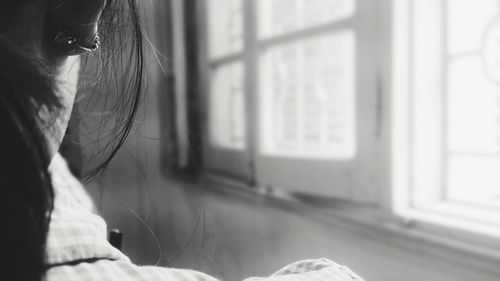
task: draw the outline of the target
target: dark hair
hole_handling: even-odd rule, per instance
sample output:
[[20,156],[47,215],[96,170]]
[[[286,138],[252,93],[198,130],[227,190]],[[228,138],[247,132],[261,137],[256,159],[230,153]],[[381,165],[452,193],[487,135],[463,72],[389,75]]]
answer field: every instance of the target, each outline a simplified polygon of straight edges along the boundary
[[[15,43],[0,32],[0,158],[0,193],[2,200],[0,204],[0,216],[2,227],[0,234],[0,240],[3,245],[0,263],[2,278],[17,281],[33,281],[42,279],[45,269],[45,247],[54,197],[48,168],[51,157],[45,136],[53,120],[47,120],[39,115],[56,116],[61,105],[54,91],[56,83],[50,64]],[[114,119],[104,115],[101,129],[111,126],[111,131],[106,144],[99,153],[101,161],[87,174],[90,178],[101,173],[110,162],[124,142],[131,129],[141,98],[143,59],[142,35],[136,0],[108,0],[99,24],[103,43],[100,51],[93,54],[83,56],[83,69],[93,65],[99,65],[100,72],[95,88],[97,97],[102,92],[113,100],[105,102],[113,113]],[[18,12],[27,4],[42,0],[0,1],[0,21],[5,22],[8,18],[7,13]],[[68,1],[89,1],[87,0],[56,0],[57,3]],[[49,4],[55,1],[45,0]]]
[[90,89],[91,94],[83,105],[80,115],[85,116],[97,104],[101,105],[100,111],[104,112],[97,123],[92,125],[88,129],[93,135],[96,142],[100,142],[99,148],[90,157],[95,166],[87,171],[85,178],[89,180],[101,174],[105,169],[124,143],[133,126],[138,109],[142,99],[144,62],[143,39],[138,7],[136,0],[108,0],[108,4],[101,17],[99,31],[103,39],[100,51],[83,57],[81,73],[97,73],[97,77],[89,76],[86,80],[95,81]]
[[50,157],[43,132],[43,128],[48,125],[46,121],[39,118],[39,112],[45,107],[49,113],[54,113],[59,106],[58,100],[53,94],[53,87],[51,80],[43,66],[35,64],[37,60],[21,54],[12,46],[2,39],[0,45],[0,127],[2,131],[2,142],[0,146],[1,163],[0,172],[0,192],[2,200],[0,204],[0,219],[2,226],[0,233],[0,240],[2,244],[2,253],[0,260],[2,275],[10,280],[38,280],[44,270],[44,247],[52,208],[53,192],[49,175],[47,168],[50,162]]

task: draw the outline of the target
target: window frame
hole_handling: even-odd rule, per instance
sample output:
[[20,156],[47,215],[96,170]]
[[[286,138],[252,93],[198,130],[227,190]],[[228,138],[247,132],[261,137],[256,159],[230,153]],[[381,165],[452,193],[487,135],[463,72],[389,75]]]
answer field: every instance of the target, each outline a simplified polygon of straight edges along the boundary
[[[389,71],[391,87],[391,132],[391,171],[390,204],[392,212],[397,216],[422,226],[428,230],[457,238],[468,243],[484,245],[499,250],[497,246],[500,239],[500,224],[492,225],[493,220],[487,221],[480,221],[479,217],[489,216],[493,217],[494,213],[486,211],[487,207],[474,207],[451,200],[446,197],[445,171],[446,167],[444,149],[440,147],[442,153],[437,153],[429,162],[437,162],[435,168],[441,171],[440,179],[434,178],[434,182],[430,182],[426,185],[419,184],[420,195],[416,198],[413,193],[415,178],[415,154],[414,121],[415,117],[413,75],[411,67],[413,58],[414,44],[412,44],[413,16],[412,3],[416,0],[392,0],[392,22],[390,26],[392,34],[392,45],[388,53],[392,58],[392,70]],[[433,112],[436,116],[446,114],[446,109],[442,108]],[[446,102],[446,92],[440,92],[442,103]],[[445,125],[445,118],[441,118],[441,124],[437,125],[438,129]],[[442,136],[441,143],[444,147],[445,136]]]
[[[201,81],[200,93],[204,97],[200,105],[204,113],[202,118],[204,139],[203,143],[205,168],[207,172],[221,174],[234,178],[241,179],[254,185],[270,186],[287,190],[289,187],[279,185],[275,183],[258,182],[267,168],[259,169],[258,157],[262,156],[259,149],[259,131],[256,106],[258,99],[253,97],[258,91],[258,71],[260,54],[264,49],[305,38],[309,38],[333,32],[353,29],[356,34],[356,50],[355,57],[357,70],[362,64],[364,75],[356,74],[355,90],[356,100],[356,153],[362,157],[346,165],[347,161],[338,161],[337,167],[345,166],[353,172],[338,171],[336,179],[346,178],[346,174],[360,174],[342,182],[327,183],[334,186],[339,190],[325,190],[325,185],[316,181],[308,186],[309,189],[301,191],[340,197],[345,199],[379,205],[381,188],[388,181],[385,173],[387,162],[383,156],[387,143],[387,136],[384,112],[385,98],[377,68],[380,67],[373,56],[367,54],[372,51],[379,53],[378,43],[371,45],[368,40],[377,40],[378,22],[367,20],[378,16],[380,0],[367,2],[354,0],[356,10],[354,15],[304,29],[271,37],[258,38],[258,28],[256,15],[257,1],[243,0],[245,10],[244,15],[244,46],[243,51],[214,59],[210,59],[207,49],[208,45],[208,32],[206,32],[206,1],[198,0],[198,24],[200,31],[200,66],[198,70]],[[247,149],[239,151],[217,148],[205,140],[209,139],[208,124],[208,96],[210,69],[237,60],[244,60],[246,76],[245,82],[246,98]],[[300,185],[300,178],[295,178],[296,182],[291,180],[287,184]],[[308,161],[313,169],[318,161]],[[366,38],[367,41],[359,42],[358,38]]]

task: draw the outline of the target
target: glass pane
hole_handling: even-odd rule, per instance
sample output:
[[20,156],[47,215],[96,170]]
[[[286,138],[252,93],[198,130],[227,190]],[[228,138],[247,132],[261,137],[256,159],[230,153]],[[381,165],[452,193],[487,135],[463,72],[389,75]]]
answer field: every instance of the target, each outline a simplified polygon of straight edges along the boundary
[[449,199],[461,202],[500,207],[500,147],[500,85],[494,82],[485,71],[481,57],[477,55],[454,60],[449,64],[448,95],[448,138],[447,153],[448,157],[447,168],[448,185],[447,194]]
[[[433,181],[437,184],[434,189],[435,200],[443,199],[483,207],[500,207],[500,107],[500,21],[498,17],[499,1],[495,0],[476,1],[472,0],[423,0],[413,2],[413,75],[413,101],[416,109],[413,116],[428,116],[426,123],[422,123],[420,134],[415,133],[418,128],[413,128],[414,145],[424,147],[426,143],[432,143],[437,149],[414,154],[414,183]],[[414,103],[426,95],[432,97],[426,105]],[[418,169],[428,171],[428,177],[422,177],[417,173]],[[414,195],[423,193],[422,189],[416,187]],[[437,110],[437,116],[428,114],[433,110]],[[437,165],[435,159],[442,160]]]
[[451,153],[490,154],[498,154],[500,157],[500,87],[489,79],[484,73],[481,58],[478,56],[471,56],[451,61],[449,65],[448,94],[448,119],[448,148]]
[[244,75],[243,64],[240,62],[233,63],[224,65],[213,70],[211,80],[211,86],[209,100],[209,129],[210,141],[212,145],[223,148],[242,150],[246,147],[246,130],[244,80]]
[[243,0],[207,0],[206,3],[207,7],[208,29],[209,58],[217,58],[242,51],[243,47]]
[[[447,113],[448,141],[446,149],[447,161],[447,197],[451,200],[468,203],[473,203],[481,206],[500,207],[500,193],[497,188],[500,184],[500,71],[499,57],[500,37],[500,21],[496,16],[498,8],[498,1],[448,1],[449,5],[449,52],[450,58],[447,65],[448,104]],[[458,16],[466,16],[471,20],[463,21],[457,20]]]
[[346,18],[352,15],[355,9],[355,0],[259,0],[258,5],[259,38],[265,38],[275,36],[315,26]]
[[260,62],[260,125],[261,131],[260,135],[261,153],[269,155],[278,155],[290,157],[322,158],[331,159],[349,159],[354,157],[356,144],[355,131],[355,37],[352,31],[344,31],[293,43],[281,45],[270,49],[263,53]]
[[461,203],[474,204],[478,206],[500,208],[500,157],[495,155],[477,154],[451,154],[449,160],[448,169],[449,181],[449,188],[447,193],[447,197],[452,200]]
[[452,54],[459,54],[469,52],[478,52],[480,51],[486,27],[490,22],[498,13],[499,9],[498,0],[483,0],[479,1],[463,0],[446,0],[447,16],[447,31],[449,39],[448,46],[448,51]]

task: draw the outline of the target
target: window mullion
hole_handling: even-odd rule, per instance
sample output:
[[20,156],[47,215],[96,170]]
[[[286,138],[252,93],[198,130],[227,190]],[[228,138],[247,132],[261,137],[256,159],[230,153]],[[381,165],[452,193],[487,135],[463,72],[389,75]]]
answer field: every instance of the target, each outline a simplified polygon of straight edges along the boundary
[[255,157],[257,157],[258,133],[257,96],[258,83],[257,75],[258,61],[257,38],[257,24],[256,1],[250,0],[244,0],[244,33],[244,44],[243,53],[245,73],[246,73],[244,86],[245,92],[246,116],[248,150],[247,148],[248,158],[247,156],[250,178],[247,180],[251,183],[254,184],[256,180],[255,169]]

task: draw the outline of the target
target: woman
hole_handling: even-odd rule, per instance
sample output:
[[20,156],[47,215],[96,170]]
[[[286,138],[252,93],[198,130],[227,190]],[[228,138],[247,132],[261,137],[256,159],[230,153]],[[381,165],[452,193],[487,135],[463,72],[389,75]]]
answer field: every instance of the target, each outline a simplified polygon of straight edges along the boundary
[[[102,218],[92,213],[89,205],[80,194],[81,186],[71,175],[64,161],[57,153],[71,113],[77,90],[78,78],[87,66],[99,65],[96,88],[113,97],[116,103],[112,107],[116,113],[110,141],[106,147],[108,152],[101,163],[89,173],[92,177],[103,170],[123,143],[131,127],[140,99],[143,61],[142,40],[135,0],[0,0],[0,127],[2,131],[0,185],[3,201],[0,212],[3,225],[0,237],[4,245],[0,261],[2,280],[26,281],[45,280],[168,280],[216,280],[200,272],[156,267],[140,267],[135,265],[124,255],[106,241],[106,226]],[[269,280],[362,280],[351,271],[328,260],[299,261],[275,273]],[[268,280],[257,278],[250,280]]]

